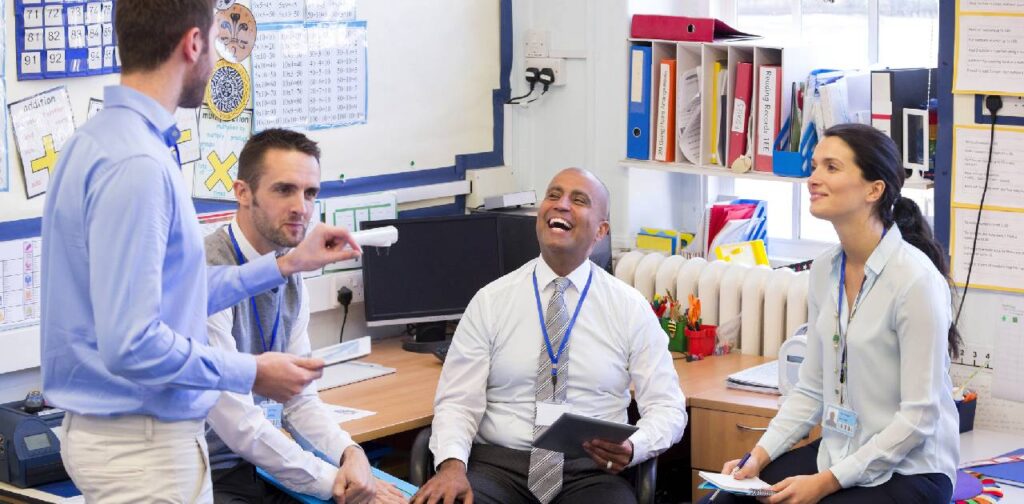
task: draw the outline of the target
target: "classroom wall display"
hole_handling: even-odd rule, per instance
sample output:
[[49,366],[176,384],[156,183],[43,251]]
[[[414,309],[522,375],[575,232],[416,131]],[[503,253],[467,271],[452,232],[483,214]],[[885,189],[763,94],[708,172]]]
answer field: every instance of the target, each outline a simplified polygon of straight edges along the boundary
[[220,120],[209,107],[203,106],[199,113],[199,141],[200,159],[194,164],[193,187],[193,197],[203,199],[234,200],[233,184],[237,176],[239,156],[246,142],[252,134],[252,112],[247,110],[231,121]]
[[17,327],[39,323],[39,306],[41,271],[41,248],[39,239],[26,239],[0,242],[0,331]]
[[238,63],[246,59],[252,51],[257,35],[257,25],[252,12],[246,6],[239,4],[234,4],[226,8],[217,11],[215,21],[217,28],[217,33],[215,45],[220,56],[229,62]]
[[260,25],[260,38],[252,56],[254,85],[256,89],[254,100],[255,130],[259,131],[274,127],[286,128],[323,129],[367,123],[367,27],[365,21],[327,23],[315,22]]
[[[7,122],[5,119],[0,126],[0,135],[2,135],[2,140],[0,140],[0,193],[9,191],[10,182],[8,156],[7,133]],[[0,106],[6,109],[7,98],[6,85],[4,81],[6,76],[5,69],[5,65],[0,65]],[[0,26],[6,26],[6,9],[0,9]],[[0,54],[6,54],[6,37],[0,37]]]
[[120,62],[113,22],[115,0],[15,0],[14,11],[18,80],[25,80],[63,78],[115,73],[120,72]]
[[220,59],[216,64],[206,88],[205,103],[216,118],[225,121],[230,121],[239,116],[248,104],[251,96],[251,81],[243,65]]
[[180,134],[177,145],[177,150],[180,164],[182,165],[198,161],[201,157],[199,126],[199,109],[193,109],[177,108],[175,115]]
[[13,103],[9,105],[11,120],[19,153],[21,158],[27,197],[32,198],[46,192],[51,174],[56,167],[58,154],[69,137],[73,134],[75,127],[71,103],[67,90],[63,85]]

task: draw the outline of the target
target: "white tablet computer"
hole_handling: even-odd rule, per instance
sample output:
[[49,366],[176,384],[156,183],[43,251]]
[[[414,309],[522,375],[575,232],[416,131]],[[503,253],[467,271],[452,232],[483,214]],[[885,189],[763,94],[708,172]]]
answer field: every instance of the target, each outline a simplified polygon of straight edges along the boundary
[[567,457],[588,457],[582,446],[585,441],[600,439],[616,443],[622,443],[638,430],[636,426],[591,418],[571,413],[565,413],[558,418],[548,429],[535,440],[534,446],[540,448],[564,453]]

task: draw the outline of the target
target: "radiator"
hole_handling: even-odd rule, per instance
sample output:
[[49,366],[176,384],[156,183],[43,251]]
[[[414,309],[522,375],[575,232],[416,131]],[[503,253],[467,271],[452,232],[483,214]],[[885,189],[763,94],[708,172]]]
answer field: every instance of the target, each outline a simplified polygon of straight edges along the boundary
[[717,260],[709,262],[702,258],[685,258],[681,256],[668,256],[655,252],[631,251],[621,256],[615,267],[615,276],[635,288],[650,301],[656,293],[663,294],[667,292],[684,302],[690,293],[696,295],[701,301],[703,323],[718,326],[720,338],[734,339],[743,354],[776,357],[782,342],[807,320],[807,295],[809,271],[795,272],[788,268],[772,269],[766,266],[751,267]]

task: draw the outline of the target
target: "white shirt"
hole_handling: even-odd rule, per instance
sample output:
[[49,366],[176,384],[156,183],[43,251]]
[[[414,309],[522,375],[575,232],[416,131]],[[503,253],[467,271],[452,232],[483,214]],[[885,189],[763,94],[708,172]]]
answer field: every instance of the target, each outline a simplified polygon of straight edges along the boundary
[[[262,408],[255,404],[251,395],[223,392],[206,419],[229,448],[244,459],[265,470],[293,490],[327,500],[332,499],[332,488],[339,467],[327,463],[302,448],[265,418]],[[332,460],[340,461],[343,451],[356,443],[334,420],[329,410],[318,397],[315,381],[283,406],[283,420]],[[299,355],[309,354],[311,346],[307,331],[309,319],[308,291],[300,278],[301,300],[298,317],[294,323],[284,353]],[[233,309],[228,309],[215,314],[208,319],[208,329],[211,345],[227,351],[238,351],[231,331],[234,321]],[[231,225],[245,260],[260,256],[238,228],[236,220]]]
[[[553,294],[556,275],[541,257],[482,288],[471,301],[458,326],[444,364],[434,404],[433,430],[430,443],[436,465],[451,457],[467,463],[473,441],[527,451],[532,446],[535,409],[535,385],[538,361],[545,348],[538,315],[532,279],[535,268],[544,308]],[[685,401],[668,347],[668,340],[646,300],[637,291],[587,261],[568,276],[572,284],[564,293],[567,309],[573,313],[591,270],[593,274],[592,284],[571,334],[566,351],[569,357],[566,400],[574,413],[615,422],[626,422],[632,383],[642,418],[637,423],[639,430],[630,437],[634,447],[632,465],[654,457],[681,439],[687,420]]]
[[[823,429],[817,464],[819,471],[830,469],[842,487],[876,486],[889,480],[893,472],[905,475],[944,473],[955,483],[955,473],[959,459],[958,422],[949,374],[948,331],[951,321],[950,287],[925,254],[904,240],[896,225],[892,227],[869,257],[864,268],[866,277],[853,319],[846,323],[849,310],[845,293],[841,316],[848,344],[845,407],[856,412],[859,426],[852,438]],[[836,331],[841,250],[838,246],[813,261],[808,297],[809,317],[807,356],[800,368],[798,384],[758,443],[775,460],[822,420],[823,404],[838,404],[836,367],[838,361],[832,338]]]

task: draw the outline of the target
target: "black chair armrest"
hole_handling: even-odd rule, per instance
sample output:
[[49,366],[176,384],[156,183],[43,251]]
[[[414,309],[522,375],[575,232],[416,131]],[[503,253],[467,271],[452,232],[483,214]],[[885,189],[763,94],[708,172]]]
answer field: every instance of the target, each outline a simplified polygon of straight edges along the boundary
[[410,454],[409,481],[412,485],[419,487],[426,483],[434,474],[433,456],[429,448],[429,440],[431,435],[432,429],[428,426],[419,431],[414,441]]

